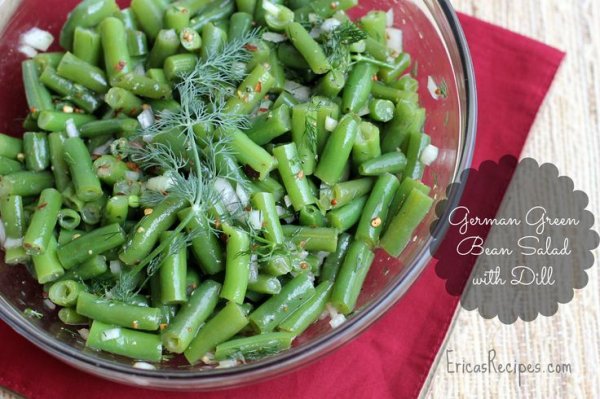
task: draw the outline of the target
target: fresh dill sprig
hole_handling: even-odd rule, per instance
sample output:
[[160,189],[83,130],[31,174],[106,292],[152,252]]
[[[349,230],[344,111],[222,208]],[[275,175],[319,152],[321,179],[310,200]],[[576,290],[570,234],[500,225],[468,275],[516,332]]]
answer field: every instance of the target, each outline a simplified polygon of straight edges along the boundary
[[347,71],[351,67],[352,63],[350,48],[351,45],[367,38],[367,34],[363,31],[355,24],[347,20],[332,31],[324,35],[323,46],[325,52],[332,67],[336,68],[343,71]]

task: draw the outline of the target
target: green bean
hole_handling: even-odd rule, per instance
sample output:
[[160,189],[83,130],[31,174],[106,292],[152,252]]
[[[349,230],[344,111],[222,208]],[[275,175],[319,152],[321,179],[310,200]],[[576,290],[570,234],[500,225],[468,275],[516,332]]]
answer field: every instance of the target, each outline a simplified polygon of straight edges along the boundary
[[118,195],[112,197],[108,200],[104,211],[104,215],[103,224],[110,224],[117,223],[123,225],[127,218],[129,211],[129,197],[122,195]]
[[[97,66],[100,64],[102,49],[101,39],[99,34],[93,30],[77,26],[74,31],[73,46],[73,54],[80,59],[92,65]],[[54,67],[58,67],[57,63]]]
[[8,175],[0,176],[0,197],[6,195],[18,195],[26,197],[40,194],[43,190],[54,186],[54,180],[52,173],[44,171],[44,172],[20,171]]
[[297,149],[295,144],[291,143],[286,145],[275,147],[273,153],[278,162],[278,167],[283,183],[290,198],[290,200],[295,210],[299,211],[307,205],[314,204],[316,200],[312,194],[307,178],[302,168],[302,164],[299,158]]
[[144,56],[148,54],[148,47],[147,38],[144,32],[136,30],[127,30],[127,46],[130,57],[140,57]]
[[395,151],[404,145],[411,134],[420,132],[423,126],[425,119],[425,109],[419,108],[418,104],[408,101],[400,101],[396,106],[394,119],[386,125],[385,134],[382,139],[381,147],[384,153]]
[[84,138],[89,138],[112,135],[119,135],[128,136],[136,132],[140,126],[138,120],[122,117],[124,118],[119,118],[105,119],[89,122],[79,127],[80,136]]
[[189,10],[190,15],[194,15],[205,10],[209,6],[213,3],[209,0],[179,0],[173,4],[177,6],[183,7]]
[[114,0],[85,0],[75,7],[68,16],[66,22],[62,28],[59,41],[60,45],[67,50],[71,50],[73,46],[73,40],[74,32],[77,27],[88,28],[94,27],[106,18],[118,12],[119,8]]
[[308,227],[326,227],[326,221],[325,217],[321,212],[317,206],[313,205],[309,205],[302,209],[299,214],[299,219],[300,225]]
[[182,5],[174,4],[168,8],[164,15],[164,25],[166,29],[173,29],[177,32],[180,32],[190,24],[191,13],[189,9]]
[[55,237],[51,235],[44,252],[31,256],[37,280],[39,284],[44,284],[55,281],[64,274],[64,270],[57,257],[57,243]]
[[383,62],[387,62],[390,55],[390,51],[387,46],[370,37],[365,40],[366,47],[366,51],[374,58],[379,61]]
[[391,101],[396,104],[401,101],[406,100],[416,103],[418,100],[418,94],[411,92],[405,92],[394,88],[384,83],[378,81],[373,83],[371,90],[372,96],[378,99],[382,99],[386,100]]
[[43,84],[40,82],[37,67],[33,60],[27,60],[22,62],[22,76],[26,98],[29,109],[29,111],[36,117],[40,111],[49,111],[53,109],[52,99],[50,94]]
[[[189,232],[193,231],[195,236],[192,242],[191,248],[194,256],[199,263],[202,271],[209,275],[214,275],[224,270],[224,262],[223,255],[218,238],[213,232],[207,220],[199,215],[191,219],[186,229]],[[187,220],[193,210],[190,207],[178,213],[180,221]]]
[[304,249],[308,251],[314,251],[335,252],[337,245],[338,235],[336,230],[331,228],[317,227],[315,228],[303,226],[285,225],[282,228],[285,236],[293,243],[299,245]]
[[252,206],[261,212],[263,222],[264,236],[269,241],[274,244],[283,244],[285,240],[277,211],[274,197],[271,193],[261,192],[253,195],[251,200]]
[[327,219],[330,226],[335,228],[339,231],[346,231],[358,223],[368,198],[367,195],[356,199],[343,206],[330,211],[327,215]]
[[352,153],[352,158],[356,166],[359,165],[374,158],[381,156],[380,139],[380,132],[378,127],[368,122],[361,122],[359,132],[354,143]]
[[353,239],[351,235],[347,233],[343,233],[339,236],[337,248],[335,252],[329,254],[325,260],[322,266],[319,280],[321,283],[327,281],[334,282],[350,245]]
[[369,102],[369,115],[374,121],[381,122],[388,122],[393,119],[395,107],[393,102],[388,100],[374,99]]
[[277,167],[277,161],[264,149],[255,143],[245,134],[238,130],[234,130],[227,133],[230,140],[229,144],[235,156],[240,163],[244,165],[247,165],[259,174],[258,180],[264,180],[272,170]]
[[360,118],[353,114],[347,114],[342,119],[327,141],[320,160],[314,174],[320,179],[327,184],[332,185],[340,181],[345,167],[350,157],[355,140],[359,130]]
[[230,25],[228,33],[228,39],[231,43],[231,41],[238,40],[244,37],[247,33],[251,31],[253,23],[253,16],[246,12],[237,12],[232,14],[230,18]]
[[411,240],[415,230],[418,227],[429,212],[433,204],[433,199],[418,189],[413,189],[407,197],[400,210],[391,220],[387,229],[380,243],[381,247],[391,256],[398,257],[404,250]]
[[85,233],[81,230],[72,230],[60,229],[59,235],[57,240],[59,245],[61,246],[84,234]]
[[242,338],[235,339],[218,345],[215,352],[215,360],[221,361],[227,359],[239,359],[240,357],[246,361],[258,360],[266,356],[273,355],[282,351],[289,349],[295,337],[295,334],[284,332],[277,332]]
[[324,148],[330,133],[326,127],[327,119],[330,118],[337,120],[340,116],[340,108],[338,104],[327,98],[315,96],[311,101],[317,109],[317,125],[316,129],[317,133],[317,153],[322,154]]
[[186,302],[187,298],[186,293],[187,252],[186,246],[180,246],[176,241],[184,239],[183,234],[168,231],[162,233],[160,237],[161,242],[167,243],[167,251],[168,255],[162,261],[159,271],[159,275],[161,299],[162,304],[172,305]]
[[161,30],[158,35],[150,52],[147,61],[147,66],[150,68],[161,68],[165,63],[166,59],[176,54],[180,45],[179,37],[174,29],[169,29],[165,30]]
[[[146,76],[161,83],[169,83],[168,79],[167,79],[163,70],[164,69],[158,68],[151,68],[146,71]],[[176,109],[180,109],[180,104],[175,101],[176,105],[177,103]],[[174,101],[170,99],[169,103],[172,104],[171,101]]]
[[91,158],[87,148],[81,138],[77,137],[72,137],[65,140],[64,144],[65,158],[70,170],[74,186],[78,197],[83,201],[93,201],[101,197],[103,193],[100,181],[93,167]]
[[130,72],[133,68],[132,61],[130,57],[127,45],[127,34],[123,24],[118,18],[110,17],[104,20],[99,26],[107,75],[110,82],[116,77],[122,74]]
[[91,326],[89,334],[86,341],[86,346],[91,348],[108,352],[138,360],[157,362],[161,361],[162,357],[162,347],[159,335],[139,331],[131,330],[108,324],[103,323],[95,319]]
[[359,173],[364,176],[377,176],[386,173],[400,173],[407,167],[407,159],[405,155],[400,152],[391,152],[362,163],[359,168]]
[[273,104],[272,108],[275,109],[279,108],[283,105],[285,105],[291,108],[299,103],[297,99],[296,99],[289,93],[285,91],[281,93]]
[[111,108],[117,112],[122,112],[129,116],[137,116],[142,112],[144,104],[142,100],[129,91],[118,87],[112,87],[105,96],[105,101]]
[[84,223],[88,225],[95,225],[99,223],[102,219],[103,213],[107,200],[107,199],[104,195],[98,199],[90,202],[86,202],[80,211],[81,217]]
[[38,68],[38,72],[42,72],[47,67],[51,67],[56,68],[61,60],[65,53],[63,52],[48,52],[44,53],[38,53],[33,59]]
[[22,238],[25,231],[25,215],[23,209],[23,200],[21,196],[13,195],[7,195],[0,198],[0,213],[6,234],[6,240],[4,244],[5,255],[4,259],[6,264],[18,264],[27,261],[29,257],[22,246]]
[[62,196],[57,190],[49,188],[42,191],[38,203],[24,237],[23,241],[23,245],[28,255],[39,255],[45,252],[50,240],[53,236],[54,227],[56,226],[58,214],[62,205]]
[[418,81],[409,74],[405,74],[397,80],[390,83],[393,87],[406,92],[417,92],[419,87]]
[[221,50],[227,42],[227,32],[220,28],[209,22],[201,28],[202,38],[202,42],[203,44],[200,53],[202,59],[207,60],[211,58]]
[[296,145],[304,173],[311,176],[314,173],[316,161],[316,143],[317,139],[316,135],[317,125],[317,108],[308,103],[304,103],[292,107],[292,118],[291,123],[292,139]]
[[367,15],[361,18],[360,24],[365,33],[380,43],[386,45],[387,40],[386,35],[387,20],[387,16],[386,12],[380,11],[370,11]]
[[164,69],[165,75],[170,82],[174,81],[181,76],[192,71],[197,63],[197,58],[195,55],[187,53],[189,54],[179,54],[170,56],[164,60]]
[[423,176],[425,168],[425,164],[420,160],[421,155],[426,147],[431,143],[431,138],[427,134],[418,132],[410,133],[407,154],[407,164],[403,174],[403,179],[408,177],[417,180],[421,179]]
[[147,77],[133,73],[125,73],[113,79],[113,86],[127,90],[136,95],[153,99],[166,99],[171,98],[172,94],[170,85],[164,83],[160,83]]
[[315,89],[315,94],[324,96],[332,99],[337,97],[342,90],[346,84],[346,78],[344,73],[338,70],[334,69],[321,78]]
[[357,228],[355,236],[357,240],[361,240],[371,247],[373,247],[377,245],[385,222],[388,216],[389,208],[395,194],[400,184],[397,178],[393,175],[387,173],[379,176],[364,208]]
[[305,60],[300,52],[292,45],[288,43],[284,42],[279,45],[277,52],[278,58],[282,64],[287,67],[300,70],[309,69],[310,67],[306,60]]
[[251,128],[245,132],[252,141],[257,144],[262,146],[281,136],[291,130],[290,107],[284,104],[268,112],[264,113],[255,119]]
[[396,80],[407,70],[411,63],[411,56],[407,53],[402,53],[394,60],[394,69],[382,69],[379,74],[383,81],[388,84]]
[[402,180],[402,181],[390,206],[389,216],[383,230],[385,232],[389,223],[394,216],[397,215],[401,208],[404,203],[413,189],[417,189],[426,195],[429,195],[431,188],[419,181],[410,178],[406,178]]
[[254,279],[250,279],[248,285],[248,290],[261,294],[276,295],[281,291],[281,284],[278,278],[270,275],[259,274]]
[[21,139],[9,136],[5,134],[0,133],[0,156],[7,158],[13,159],[17,159],[22,156],[23,148],[23,144]]
[[250,253],[250,240],[248,234],[244,231],[237,229],[225,224],[223,228],[224,233],[228,236],[226,250],[226,260],[225,277],[222,290],[221,289],[220,297],[239,304],[243,303],[248,284],[249,275]]
[[295,335],[300,335],[313,323],[317,320],[324,309],[329,298],[333,285],[333,281],[324,281],[315,288],[315,294],[305,302],[292,314],[282,323],[278,326],[278,330],[291,333]]
[[199,32],[206,24],[229,18],[231,14],[235,11],[235,4],[233,0],[224,0],[217,2],[211,2],[201,13],[190,20],[190,27]]
[[166,349],[174,353],[182,353],[187,348],[202,325],[214,311],[218,302],[221,285],[211,280],[207,280],[194,290],[187,302],[183,304],[172,321],[162,334],[162,342]]
[[202,39],[199,33],[192,29],[186,27],[181,30],[179,34],[180,43],[185,50],[192,52],[200,49],[202,45]]
[[269,57],[268,62],[270,66],[270,72],[274,79],[274,83],[271,92],[276,93],[282,93],[285,89],[286,76],[285,71],[283,64],[280,60],[276,51],[272,48],[269,53]]
[[132,0],[131,4],[131,8],[140,26],[151,41],[155,40],[159,32],[162,28],[163,18],[163,12],[165,11],[156,1],[150,0]]
[[62,229],[73,230],[77,228],[81,222],[81,218],[78,212],[74,210],[70,209],[61,209],[58,214],[58,223]]
[[122,21],[124,25],[127,30],[138,30],[139,26],[135,16],[131,8],[128,7],[121,10],[117,14],[117,18],[118,18]]
[[289,0],[287,3],[290,8],[294,10],[295,10],[302,7],[308,6],[311,2],[311,0]]
[[348,251],[340,268],[333,287],[330,300],[337,310],[344,314],[348,314],[354,310],[359,295],[366,276],[374,259],[374,253],[367,244],[362,241],[357,239],[350,244]]
[[22,124],[22,128],[26,131],[35,131],[39,129],[36,118],[37,116],[30,112],[28,112]]
[[126,240],[125,234],[122,228],[117,224],[110,225],[98,228],[78,237],[67,243],[59,247],[57,252],[59,260],[64,268],[68,270],[112,249],[120,247]]
[[291,42],[304,58],[314,73],[319,74],[324,74],[331,70],[331,66],[321,47],[310,35],[302,25],[296,22],[291,22],[286,27],[286,32]]
[[70,269],[71,270],[66,271],[64,275],[59,278],[59,280],[68,279],[74,280],[81,281],[89,280],[100,276],[106,273],[108,269],[106,257],[100,255],[96,255],[77,266]]
[[67,52],[62,59],[55,71],[62,77],[70,80],[98,93],[106,93],[108,90],[108,83],[106,77],[106,75],[103,70],[89,63],[78,58],[70,52]]
[[101,322],[114,324],[120,326],[143,330],[153,331],[158,330],[160,322],[160,309],[143,306],[132,305],[120,302],[105,299],[86,292],[80,292],[77,299],[77,305],[76,310],[79,314]]
[[38,124],[41,129],[52,132],[66,131],[67,121],[72,120],[75,126],[78,127],[91,121],[96,120],[95,116],[75,113],[68,113],[48,111],[43,111],[39,113]]
[[6,175],[24,170],[24,166],[21,162],[8,158],[7,158],[0,156],[0,175]]
[[347,84],[344,88],[343,93],[342,110],[345,112],[358,112],[366,105],[373,86],[373,77],[377,72],[377,67],[370,63],[366,62],[358,62],[352,69],[349,75]]
[[285,194],[285,190],[281,183],[275,179],[271,177],[267,177],[267,178],[261,181],[253,181],[252,184],[255,188],[255,192],[266,192],[272,194],[275,201],[279,201],[283,198]]
[[[261,6],[264,12],[264,19],[267,26],[271,29],[275,31],[281,31],[285,29],[289,23],[294,22],[294,12],[288,8],[276,2],[266,1],[267,2],[260,0]],[[261,20],[258,17],[257,20]]]
[[65,324],[74,326],[79,325],[86,325],[89,323],[89,319],[85,317],[80,315],[76,312],[74,308],[67,307],[65,308],[61,308],[58,313],[58,317],[61,322]]
[[174,224],[177,219],[177,213],[184,208],[185,201],[171,197],[168,197],[155,207],[152,213],[147,215],[136,225],[134,234],[128,240],[123,250],[118,257],[127,265],[134,265],[142,261],[152,250],[159,238],[161,233],[168,230]]
[[[311,12],[313,12],[324,18],[328,18],[333,16],[337,12],[346,10],[354,7],[358,4],[358,0],[340,0],[335,2],[335,3],[330,0],[318,0],[310,2],[312,3],[309,6]],[[335,6],[332,5],[335,4]]]
[[236,0],[236,5],[238,10],[249,14],[254,17],[256,6],[256,0]]
[[228,302],[226,306],[204,325],[199,331],[183,354],[190,364],[194,364],[201,360],[206,353],[213,349],[219,344],[228,340],[244,328],[248,324],[248,320],[242,307],[234,302]]
[[55,69],[49,66],[48,65],[40,77],[41,82],[45,84],[49,88],[55,92],[64,96],[73,102],[73,103],[87,112],[92,113],[100,107],[101,103],[100,101],[93,92],[58,75]]
[[23,145],[25,156],[26,166],[28,170],[37,171],[42,171],[48,168],[50,164],[50,160],[47,136],[45,133],[40,133],[26,132],[23,136]]
[[314,295],[315,290],[308,273],[301,273],[282,287],[281,292],[271,297],[250,314],[249,318],[252,326],[255,330],[261,333],[266,333],[272,331],[286,319],[308,299]]
[[244,80],[239,87],[235,95],[228,100],[224,108],[224,112],[235,114],[249,114],[260,102],[270,90],[274,83],[273,76],[269,73],[268,68],[263,65],[258,65],[253,70]]
[[82,284],[72,280],[61,280],[52,284],[48,292],[48,296],[51,301],[56,304],[60,306],[69,307],[75,305],[78,297],[81,292],[85,291],[85,286]]

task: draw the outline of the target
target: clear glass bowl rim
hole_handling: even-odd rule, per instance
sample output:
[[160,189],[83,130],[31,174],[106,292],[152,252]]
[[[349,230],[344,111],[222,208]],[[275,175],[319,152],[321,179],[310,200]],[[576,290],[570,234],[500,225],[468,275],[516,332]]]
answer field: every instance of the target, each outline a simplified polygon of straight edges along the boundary
[[[114,381],[146,387],[171,390],[191,390],[200,391],[239,386],[264,380],[289,372],[306,365],[326,355],[356,337],[376,321],[405,294],[431,260],[429,247],[434,239],[430,237],[407,272],[385,291],[380,294],[378,300],[371,303],[358,314],[332,332],[306,344],[297,350],[288,351],[276,356],[235,368],[191,371],[148,370],[138,369],[90,356],[81,351],[60,342],[29,326],[28,322],[19,314],[9,309],[9,305],[0,296],[0,317],[15,331],[43,350],[78,368]],[[466,123],[464,131],[463,143],[455,169],[455,178],[468,169],[471,165],[475,145],[477,121],[477,99],[474,69],[467,42],[458,18],[449,0],[436,0],[447,20],[457,45],[465,80]],[[463,192],[456,189],[448,199],[447,211],[457,205]],[[442,233],[448,226],[440,222],[437,227]],[[437,238],[443,236],[436,233]]]

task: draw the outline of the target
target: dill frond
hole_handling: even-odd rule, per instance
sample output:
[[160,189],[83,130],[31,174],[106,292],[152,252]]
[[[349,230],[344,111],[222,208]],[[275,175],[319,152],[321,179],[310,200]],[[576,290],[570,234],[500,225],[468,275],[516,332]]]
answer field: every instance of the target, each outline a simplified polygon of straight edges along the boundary
[[363,31],[355,24],[347,20],[331,32],[325,35],[323,42],[323,48],[332,66],[341,70],[346,71],[351,67],[352,61],[349,46],[367,38],[367,34]]

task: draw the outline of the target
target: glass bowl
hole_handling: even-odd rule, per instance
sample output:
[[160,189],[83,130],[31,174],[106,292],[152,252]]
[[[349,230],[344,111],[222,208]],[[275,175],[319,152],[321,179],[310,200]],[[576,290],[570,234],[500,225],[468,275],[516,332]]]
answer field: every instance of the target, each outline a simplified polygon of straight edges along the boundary
[[[356,311],[338,328],[332,330],[327,321],[319,322],[298,338],[291,350],[262,360],[228,369],[210,369],[183,365],[175,361],[161,365],[157,370],[134,369],[132,360],[86,349],[79,335],[63,328],[54,311],[44,306],[40,288],[23,266],[11,267],[0,263],[0,317],[20,334],[45,351],[75,367],[99,376],[124,383],[162,389],[205,390],[242,385],[273,377],[310,363],[348,342],[371,325],[402,297],[431,259],[429,247],[432,241],[429,228],[436,216],[432,211],[416,233],[415,238],[398,260],[379,252],[370,271],[359,299]],[[420,83],[420,96],[422,104],[427,110],[426,130],[440,151],[439,159],[427,170],[424,181],[433,187],[432,193],[438,202],[446,197],[446,188],[464,170],[470,166],[476,133],[476,94],[473,68],[465,38],[455,13],[448,0],[394,0],[378,1],[362,0],[359,7],[352,11],[352,17],[361,16],[371,9],[394,9],[396,27],[403,30],[405,49],[413,56],[415,72]],[[0,23],[5,22],[0,44],[0,80],[4,89],[0,92],[0,131],[17,136],[22,134],[21,124],[27,109],[22,85],[20,63],[24,58],[17,50],[19,34],[34,26],[50,31],[56,37],[68,12],[76,5],[77,0],[24,0],[10,14],[10,1],[4,3]],[[439,84],[446,82],[447,98],[435,100],[427,88],[430,76]],[[37,309],[45,315],[40,320],[22,316],[26,308]],[[448,209],[458,202],[461,192],[452,192],[449,196]],[[445,229],[444,223],[439,223],[436,229]]]

